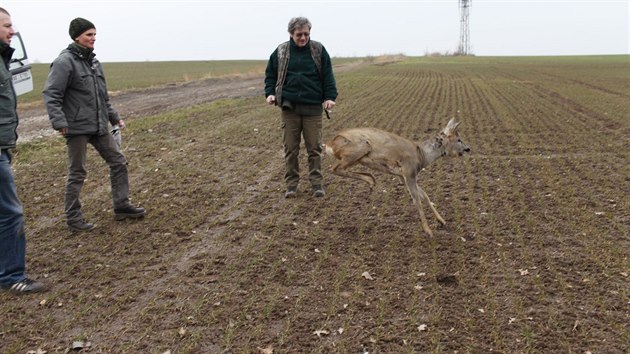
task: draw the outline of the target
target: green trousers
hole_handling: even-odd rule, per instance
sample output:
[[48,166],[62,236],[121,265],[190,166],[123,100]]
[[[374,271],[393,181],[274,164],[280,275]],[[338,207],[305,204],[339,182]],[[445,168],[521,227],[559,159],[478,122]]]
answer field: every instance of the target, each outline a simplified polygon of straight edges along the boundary
[[283,139],[285,158],[285,182],[288,187],[297,187],[300,178],[299,171],[299,153],[301,140],[301,136],[303,135],[308,157],[309,176],[309,180],[312,186],[322,185],[323,179],[321,170],[322,150],[322,115],[309,116],[297,114],[294,110],[282,110]]

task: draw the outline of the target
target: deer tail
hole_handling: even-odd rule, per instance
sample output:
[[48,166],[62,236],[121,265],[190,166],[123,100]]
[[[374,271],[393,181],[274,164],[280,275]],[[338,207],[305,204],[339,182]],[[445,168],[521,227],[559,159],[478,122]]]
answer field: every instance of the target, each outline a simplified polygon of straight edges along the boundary
[[323,155],[327,155],[334,156],[334,152],[331,146],[326,144],[322,144],[322,151]]

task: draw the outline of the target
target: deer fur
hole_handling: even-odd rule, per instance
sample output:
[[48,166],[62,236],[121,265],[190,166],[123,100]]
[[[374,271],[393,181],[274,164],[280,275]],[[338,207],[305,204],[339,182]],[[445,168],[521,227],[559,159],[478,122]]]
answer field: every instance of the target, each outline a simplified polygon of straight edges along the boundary
[[459,123],[452,118],[443,130],[432,138],[420,143],[412,141],[392,133],[374,128],[352,128],[341,131],[324,145],[326,153],[332,155],[339,160],[331,169],[332,174],[366,181],[372,189],[376,182],[374,176],[368,172],[356,172],[347,170],[353,166],[359,164],[378,171],[399,176],[403,179],[408,191],[419,211],[423,229],[429,236],[433,236],[422,208],[422,201],[426,202],[437,219],[441,224],[445,225],[445,221],[439,214],[422,188],[418,186],[416,178],[419,172],[442,156],[458,157],[471,150],[462,140],[458,131]]

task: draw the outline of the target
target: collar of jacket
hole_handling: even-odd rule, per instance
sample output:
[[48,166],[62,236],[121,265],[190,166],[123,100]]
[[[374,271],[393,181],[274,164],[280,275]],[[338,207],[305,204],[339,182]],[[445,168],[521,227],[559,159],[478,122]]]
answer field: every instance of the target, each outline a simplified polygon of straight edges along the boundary
[[0,55],[2,58],[6,66],[8,69],[12,55],[15,50],[15,49],[11,47],[6,43],[2,41],[0,41]]
[[84,47],[74,42],[67,46],[69,50],[77,55],[81,58],[83,59],[91,62],[95,55],[92,49]]

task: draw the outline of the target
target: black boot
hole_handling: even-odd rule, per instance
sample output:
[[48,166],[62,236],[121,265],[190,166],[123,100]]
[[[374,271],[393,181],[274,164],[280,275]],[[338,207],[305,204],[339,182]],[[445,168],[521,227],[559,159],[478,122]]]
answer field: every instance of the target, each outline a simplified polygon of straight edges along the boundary
[[115,216],[115,220],[118,221],[123,220],[127,218],[135,219],[138,218],[142,218],[146,213],[144,208],[140,207],[136,207],[129,205],[128,207],[122,208],[114,209]]
[[81,220],[68,221],[67,224],[68,228],[72,231],[77,232],[81,232],[88,231],[92,230],[95,226],[94,224],[90,223],[83,219],[79,219]]

